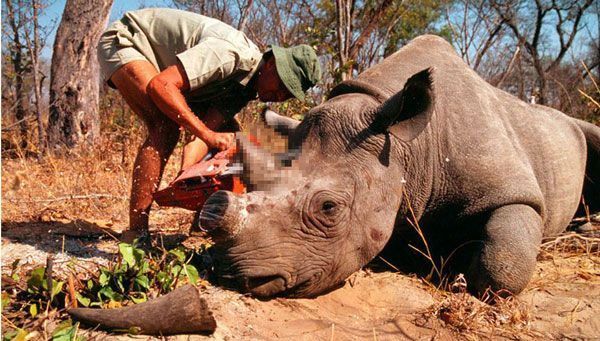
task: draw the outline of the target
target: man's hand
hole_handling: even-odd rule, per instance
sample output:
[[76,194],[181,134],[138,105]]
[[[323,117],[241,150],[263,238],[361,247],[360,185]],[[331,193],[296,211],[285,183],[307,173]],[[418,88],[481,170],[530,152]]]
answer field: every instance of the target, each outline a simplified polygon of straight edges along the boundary
[[235,137],[233,133],[214,133],[206,137],[205,141],[209,147],[218,149],[220,151],[226,150],[233,145]]

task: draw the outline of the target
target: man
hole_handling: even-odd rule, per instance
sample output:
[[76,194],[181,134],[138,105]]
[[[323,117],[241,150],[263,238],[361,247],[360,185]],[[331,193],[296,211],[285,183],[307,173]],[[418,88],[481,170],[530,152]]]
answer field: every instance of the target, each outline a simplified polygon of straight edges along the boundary
[[216,132],[250,101],[257,97],[262,101],[283,101],[291,97],[304,98],[304,92],[320,80],[320,67],[314,51],[307,44],[284,49],[274,46],[264,54],[241,32],[218,20],[193,13],[171,9],[146,9],[125,13],[122,19],[111,24],[101,37],[98,46],[98,55],[105,81],[119,91],[133,111],[140,117],[147,127],[148,135],[135,160],[130,203],[130,227],[123,235],[123,240],[128,241],[147,234],[149,213],[153,194],[158,187],[166,163],[178,141],[181,126],[193,135],[194,139],[185,145],[182,166],[182,171],[197,162],[212,148],[226,150],[233,142],[234,134]]

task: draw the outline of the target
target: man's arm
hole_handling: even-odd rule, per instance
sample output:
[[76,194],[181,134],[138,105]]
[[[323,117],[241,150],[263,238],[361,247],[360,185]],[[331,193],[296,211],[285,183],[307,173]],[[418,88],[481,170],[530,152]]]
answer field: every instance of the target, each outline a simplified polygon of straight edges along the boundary
[[215,147],[221,150],[226,149],[233,141],[231,134],[224,134],[216,133],[209,129],[190,109],[183,95],[184,92],[189,91],[190,85],[183,67],[179,63],[165,69],[152,79],[147,86],[147,93],[159,109],[168,117],[175,122],[203,140],[212,147]]

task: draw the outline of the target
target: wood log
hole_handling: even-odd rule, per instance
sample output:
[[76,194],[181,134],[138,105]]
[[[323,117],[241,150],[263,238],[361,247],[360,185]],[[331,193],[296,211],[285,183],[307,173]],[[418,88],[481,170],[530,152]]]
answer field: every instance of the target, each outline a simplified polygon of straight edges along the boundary
[[68,312],[71,316],[87,325],[115,331],[135,332],[140,334],[155,335],[196,334],[212,334],[216,328],[216,322],[205,300],[201,298],[197,288],[192,285],[186,285],[175,290],[168,294],[150,301],[123,308],[111,309],[101,309],[81,308],[69,309]]

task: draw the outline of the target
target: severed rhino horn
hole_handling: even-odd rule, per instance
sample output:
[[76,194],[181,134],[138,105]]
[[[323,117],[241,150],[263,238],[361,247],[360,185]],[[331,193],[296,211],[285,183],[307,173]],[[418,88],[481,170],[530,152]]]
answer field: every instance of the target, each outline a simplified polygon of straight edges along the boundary
[[[248,190],[255,191],[270,189],[269,186],[274,186],[282,179],[283,171],[281,165],[282,160],[249,140],[245,135],[237,133],[237,152],[235,162],[242,167],[241,177]],[[199,215],[201,228],[209,232],[215,241],[219,242],[235,236],[244,226],[245,215],[241,214],[246,208],[246,200],[240,200],[240,196],[228,191],[217,191],[208,198]]]
[[243,180],[250,189],[255,190],[263,189],[267,186],[276,182],[280,179],[281,173],[280,163],[274,155],[251,142],[243,134],[237,134],[237,144],[238,154],[243,166],[243,172],[242,176]]
[[150,301],[123,308],[113,309],[102,309],[80,308],[69,309],[68,313],[79,321],[91,326],[99,326],[104,329],[126,331],[150,335],[197,334],[212,334],[216,328],[216,322],[204,299],[200,295],[197,288],[191,285],[187,285],[176,289],[170,293]]

